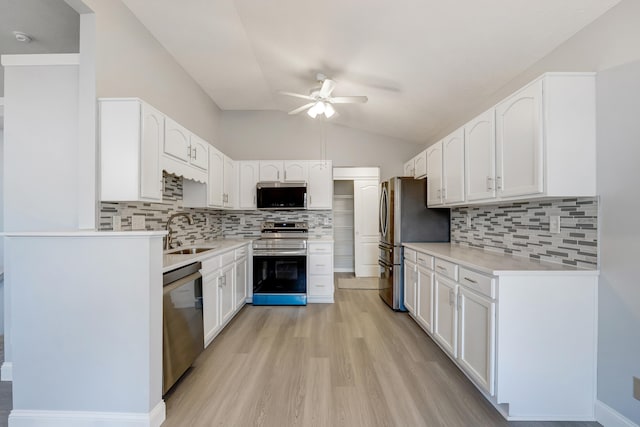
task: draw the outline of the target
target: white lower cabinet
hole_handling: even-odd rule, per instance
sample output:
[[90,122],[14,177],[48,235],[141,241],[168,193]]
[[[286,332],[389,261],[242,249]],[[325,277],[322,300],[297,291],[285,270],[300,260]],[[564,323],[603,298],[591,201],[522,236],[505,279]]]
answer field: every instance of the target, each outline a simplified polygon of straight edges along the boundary
[[432,333],[433,331],[433,303],[434,281],[434,272],[422,266],[418,266],[417,273],[417,291],[416,314],[416,318],[418,321],[427,332]]
[[457,357],[457,345],[458,321],[456,300],[457,296],[457,283],[436,273],[434,281],[434,288],[435,292],[434,299],[434,311],[435,317],[433,334],[444,350],[451,354],[453,358]]
[[205,347],[209,345],[218,334],[243,306],[246,300],[248,274],[247,255],[249,245],[245,245],[240,248],[222,253],[203,260],[201,272],[202,276],[203,318]]
[[475,293],[463,286],[459,286],[458,310],[459,338],[458,360],[466,373],[472,376],[480,387],[490,395],[494,395],[494,370],[495,348],[495,311],[496,303],[489,298]]
[[417,277],[417,269],[416,264],[405,259],[404,264],[404,306],[411,314],[416,315],[416,301],[417,285],[416,281]]
[[308,240],[308,247],[307,276],[307,299],[309,303],[332,303],[334,299],[333,257],[333,242],[325,241],[316,241]]

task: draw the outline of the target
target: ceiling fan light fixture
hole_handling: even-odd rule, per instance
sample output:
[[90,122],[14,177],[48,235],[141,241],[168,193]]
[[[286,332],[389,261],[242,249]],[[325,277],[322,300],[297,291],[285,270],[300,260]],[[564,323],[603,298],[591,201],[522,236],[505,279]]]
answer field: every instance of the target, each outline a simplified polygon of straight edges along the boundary
[[325,104],[324,113],[326,117],[326,118],[330,118],[335,114],[335,110],[333,106],[329,103],[327,103]]
[[316,118],[318,113],[317,113],[315,109],[315,104],[314,106],[307,110],[307,114],[312,118],[314,119]]

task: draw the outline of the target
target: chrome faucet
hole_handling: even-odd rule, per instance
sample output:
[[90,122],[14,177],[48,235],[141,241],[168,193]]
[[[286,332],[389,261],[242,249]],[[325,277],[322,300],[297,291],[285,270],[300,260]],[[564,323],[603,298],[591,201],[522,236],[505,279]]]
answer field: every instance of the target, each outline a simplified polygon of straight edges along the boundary
[[179,213],[172,214],[167,221],[165,227],[168,233],[165,239],[165,250],[172,249],[173,235],[172,237],[173,230],[171,227],[172,220],[177,217],[184,216],[188,221],[188,225],[193,225],[194,222],[191,214],[184,212],[177,212]]

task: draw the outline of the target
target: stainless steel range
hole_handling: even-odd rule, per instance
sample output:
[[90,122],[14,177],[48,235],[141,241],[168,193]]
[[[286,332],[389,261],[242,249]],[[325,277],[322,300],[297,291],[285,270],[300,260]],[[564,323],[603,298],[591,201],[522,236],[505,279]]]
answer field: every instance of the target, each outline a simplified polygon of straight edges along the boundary
[[308,225],[306,222],[264,222],[261,228],[261,237],[253,242],[253,305],[307,305],[307,280],[306,269]]

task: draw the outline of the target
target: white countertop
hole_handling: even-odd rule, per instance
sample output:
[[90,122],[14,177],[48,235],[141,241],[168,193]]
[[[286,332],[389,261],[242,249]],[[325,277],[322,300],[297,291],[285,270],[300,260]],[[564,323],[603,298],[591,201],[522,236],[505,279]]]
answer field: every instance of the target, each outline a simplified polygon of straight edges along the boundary
[[402,243],[405,247],[443,259],[488,274],[496,276],[505,275],[521,275],[524,271],[529,275],[555,275],[559,274],[576,275],[598,275],[600,271],[593,269],[585,269],[562,264],[534,260],[523,257],[496,253],[449,243]]
[[167,231],[162,230],[160,231],[117,231],[119,232],[109,231],[81,230],[71,230],[67,231],[36,231],[14,232],[8,232],[0,233],[1,236],[10,237],[161,237],[167,234]]
[[172,249],[173,250],[186,249],[194,247],[203,248],[214,248],[214,249],[196,254],[186,254],[170,255],[166,253],[172,250],[163,251],[163,273],[192,263],[201,261],[221,254],[230,250],[236,249],[245,245],[250,244],[253,239],[221,239],[199,244],[190,245]]

